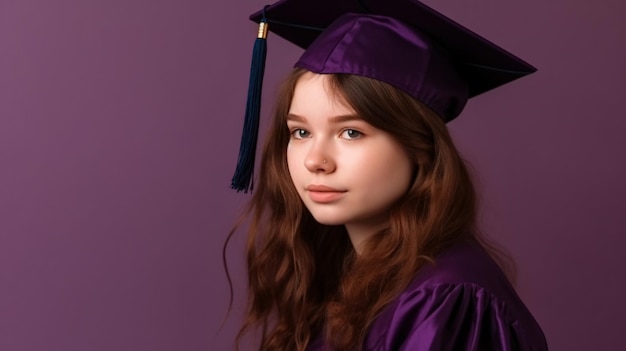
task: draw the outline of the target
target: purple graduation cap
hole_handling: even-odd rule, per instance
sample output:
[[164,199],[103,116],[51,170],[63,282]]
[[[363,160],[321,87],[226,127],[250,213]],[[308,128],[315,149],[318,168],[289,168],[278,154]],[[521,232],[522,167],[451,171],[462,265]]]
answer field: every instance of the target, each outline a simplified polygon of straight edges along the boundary
[[294,66],[321,74],[333,74],[338,73],[359,75],[383,81],[407,93],[430,108],[447,123],[460,114],[468,99],[536,71],[534,67],[420,2],[416,0],[281,0],[252,15],[250,19],[260,23],[259,35],[255,46],[245,122],[237,168],[231,186],[239,191],[251,189],[259,119],[262,72],[264,66],[265,50],[264,42],[268,30],[306,50]]

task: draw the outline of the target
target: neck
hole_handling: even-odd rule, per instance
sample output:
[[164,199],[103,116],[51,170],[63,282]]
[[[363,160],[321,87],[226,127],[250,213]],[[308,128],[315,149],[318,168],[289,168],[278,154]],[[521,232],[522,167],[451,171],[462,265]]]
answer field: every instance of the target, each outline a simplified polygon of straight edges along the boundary
[[369,223],[347,224],[345,226],[354,249],[358,255],[361,255],[363,248],[364,243],[373,235],[388,227],[388,222],[375,223],[367,222]]

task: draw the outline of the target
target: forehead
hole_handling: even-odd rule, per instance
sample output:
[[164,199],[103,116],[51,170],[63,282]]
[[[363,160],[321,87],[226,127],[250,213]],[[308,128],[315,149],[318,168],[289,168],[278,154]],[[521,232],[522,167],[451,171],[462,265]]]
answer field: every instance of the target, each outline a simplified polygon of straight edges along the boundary
[[305,72],[297,81],[294,88],[293,96],[288,113],[301,115],[316,114],[353,114],[355,111],[346,101],[343,95],[333,83],[331,74],[318,74],[310,72]]

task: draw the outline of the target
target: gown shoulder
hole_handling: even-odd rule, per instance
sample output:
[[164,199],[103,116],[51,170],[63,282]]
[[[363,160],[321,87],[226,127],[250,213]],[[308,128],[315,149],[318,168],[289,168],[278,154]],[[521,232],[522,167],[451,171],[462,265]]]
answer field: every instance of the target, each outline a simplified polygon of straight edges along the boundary
[[444,251],[432,264],[422,267],[408,287],[386,308],[372,324],[364,344],[364,350],[387,351],[442,351],[446,350],[463,351],[495,350],[512,351],[543,351],[548,349],[545,337],[539,325],[521,300],[504,274],[483,248],[477,243],[470,242],[455,245]]

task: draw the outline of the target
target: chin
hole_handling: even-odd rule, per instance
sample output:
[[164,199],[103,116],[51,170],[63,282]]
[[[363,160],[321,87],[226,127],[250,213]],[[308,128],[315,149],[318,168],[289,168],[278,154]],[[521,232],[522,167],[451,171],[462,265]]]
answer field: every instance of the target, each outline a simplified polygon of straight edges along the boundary
[[334,226],[343,225],[344,223],[343,221],[335,220],[319,219],[314,216],[315,220],[319,223],[323,225],[330,226]]
[[331,216],[319,215],[320,214],[311,213],[314,219],[319,223],[323,225],[330,226],[344,225],[345,221],[339,218]]

